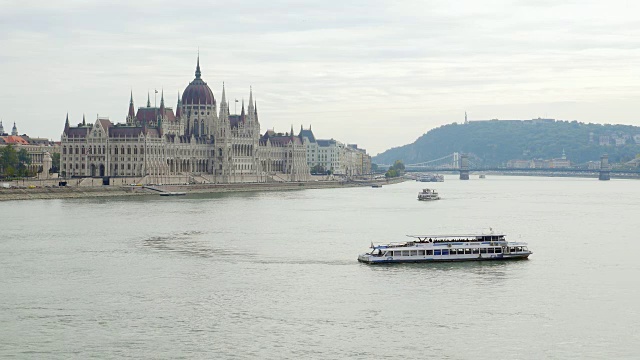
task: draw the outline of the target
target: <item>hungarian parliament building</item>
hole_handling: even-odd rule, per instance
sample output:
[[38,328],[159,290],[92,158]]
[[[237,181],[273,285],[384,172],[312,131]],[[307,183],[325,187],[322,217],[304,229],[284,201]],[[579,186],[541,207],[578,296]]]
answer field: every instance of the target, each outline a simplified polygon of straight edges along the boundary
[[251,90],[246,108],[243,100],[240,115],[231,115],[223,84],[221,99],[217,102],[212,91],[202,77],[198,58],[194,80],[190,82],[178,100],[176,110],[166,106],[162,93],[159,107],[152,107],[148,98],[146,106],[135,109],[132,94],[130,100],[126,122],[114,124],[107,118],[98,117],[92,125],[84,120],[76,126],[71,126],[67,117],[60,145],[60,171],[62,177],[76,177],[129,178],[133,181],[145,183],[169,183],[181,178],[193,183],[221,183],[287,181],[309,181],[311,167],[318,165],[345,175],[358,175],[370,171],[370,158],[365,151],[354,145],[344,145],[334,140],[316,140],[310,129],[301,129],[297,136],[291,127],[290,132],[280,133],[269,130],[261,134],[257,107]]

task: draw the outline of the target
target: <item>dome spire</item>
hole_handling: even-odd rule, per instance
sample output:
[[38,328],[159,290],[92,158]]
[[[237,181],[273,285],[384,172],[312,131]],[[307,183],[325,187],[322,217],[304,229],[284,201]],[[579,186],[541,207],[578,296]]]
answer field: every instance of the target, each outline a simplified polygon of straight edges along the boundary
[[195,70],[195,75],[196,79],[200,79],[201,77],[201,73],[199,61],[199,51],[198,49],[197,63],[196,72]]

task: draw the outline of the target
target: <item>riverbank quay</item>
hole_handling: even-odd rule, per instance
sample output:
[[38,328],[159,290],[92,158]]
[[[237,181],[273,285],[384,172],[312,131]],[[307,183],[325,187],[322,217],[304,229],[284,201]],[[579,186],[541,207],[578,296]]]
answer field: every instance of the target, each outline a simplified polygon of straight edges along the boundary
[[374,184],[385,185],[399,183],[406,180],[398,178],[389,180],[357,181],[320,181],[296,182],[250,183],[216,184],[170,185],[154,185],[152,189],[144,186],[94,186],[76,187],[68,186],[24,188],[0,188],[0,201],[47,199],[81,198],[102,197],[131,196],[157,195],[159,190],[169,192],[184,192],[188,194],[211,193],[277,191],[332,188],[361,187],[368,187]]

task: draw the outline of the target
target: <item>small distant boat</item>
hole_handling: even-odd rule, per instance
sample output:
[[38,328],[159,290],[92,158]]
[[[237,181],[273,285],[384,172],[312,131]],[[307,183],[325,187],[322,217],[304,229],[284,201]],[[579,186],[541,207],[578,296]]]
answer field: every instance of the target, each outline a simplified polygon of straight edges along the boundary
[[370,186],[373,188],[380,188],[383,186],[379,184],[374,184]]
[[416,181],[423,182],[444,182],[444,176],[439,174],[420,174],[416,179]]
[[423,201],[438,200],[441,198],[440,197],[437,191],[432,189],[425,188],[420,192],[418,194],[418,200]]
[[186,192],[162,192],[158,195],[163,196],[179,196],[186,195]]
[[358,256],[358,261],[370,264],[397,263],[433,262],[446,261],[474,261],[527,259],[532,253],[525,242],[508,242],[504,235],[489,234],[491,235],[406,235],[414,239],[409,241],[375,246],[371,244],[371,251]]
[[486,178],[485,174],[480,174],[479,177],[481,179],[485,179]]

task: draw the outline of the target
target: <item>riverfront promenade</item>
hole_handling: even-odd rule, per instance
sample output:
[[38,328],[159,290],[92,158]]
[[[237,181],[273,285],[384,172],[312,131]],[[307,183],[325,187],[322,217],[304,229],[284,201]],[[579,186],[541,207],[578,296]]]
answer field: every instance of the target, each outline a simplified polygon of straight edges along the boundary
[[[354,187],[370,186],[374,184],[392,184],[404,181],[401,177],[389,180],[353,181],[319,181],[297,182],[251,183],[214,184],[173,185],[155,186],[153,187],[167,191],[182,191],[188,194],[205,193],[239,192],[256,191],[273,191]],[[15,188],[0,188],[0,201],[42,199],[82,198],[97,197],[132,196],[157,195],[157,191],[149,190],[142,186],[112,186],[102,186],[80,187],[75,186],[57,187]]]

